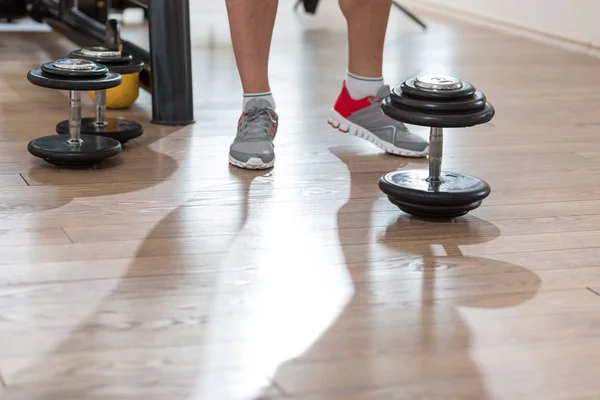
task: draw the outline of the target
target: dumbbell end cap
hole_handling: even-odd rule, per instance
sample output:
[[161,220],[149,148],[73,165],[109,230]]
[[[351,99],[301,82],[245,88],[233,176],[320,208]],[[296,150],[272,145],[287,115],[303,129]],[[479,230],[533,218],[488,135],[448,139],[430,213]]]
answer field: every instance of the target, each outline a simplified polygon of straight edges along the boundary
[[89,60],[70,58],[62,58],[54,61],[52,64],[53,67],[59,70],[72,71],[90,71],[96,69],[97,65],[95,62]]
[[432,90],[458,90],[463,88],[463,82],[459,79],[451,76],[441,75],[423,75],[415,78],[414,83],[415,86],[421,89]]

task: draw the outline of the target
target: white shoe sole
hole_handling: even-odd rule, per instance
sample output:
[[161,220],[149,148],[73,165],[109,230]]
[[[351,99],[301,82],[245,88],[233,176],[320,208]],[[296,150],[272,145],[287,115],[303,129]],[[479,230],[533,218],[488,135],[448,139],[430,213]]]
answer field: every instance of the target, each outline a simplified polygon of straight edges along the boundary
[[376,145],[376,146],[389,153],[401,156],[421,158],[426,157],[429,153],[429,146],[424,150],[420,152],[399,148],[388,142],[383,141],[371,132],[349,121],[343,117],[336,111],[332,110],[328,120],[328,123],[334,128],[343,133],[345,133],[362,138]]
[[229,155],[229,163],[237,167],[245,169],[256,170],[260,170],[272,168],[275,162],[275,158],[270,163],[265,163],[259,158],[251,158],[246,162],[242,162],[235,159]]

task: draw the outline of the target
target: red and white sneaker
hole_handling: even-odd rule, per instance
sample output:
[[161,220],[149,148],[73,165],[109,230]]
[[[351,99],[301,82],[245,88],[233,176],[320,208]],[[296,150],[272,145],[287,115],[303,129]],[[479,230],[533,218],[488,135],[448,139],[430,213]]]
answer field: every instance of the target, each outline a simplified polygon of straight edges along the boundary
[[421,137],[409,132],[403,123],[393,120],[384,114],[380,107],[381,101],[390,94],[390,88],[386,85],[381,88],[376,95],[357,100],[353,99],[349,94],[344,81],[343,86],[328,120],[329,124],[340,131],[365,139],[373,143],[388,153],[409,157],[427,157],[429,150],[429,143]]

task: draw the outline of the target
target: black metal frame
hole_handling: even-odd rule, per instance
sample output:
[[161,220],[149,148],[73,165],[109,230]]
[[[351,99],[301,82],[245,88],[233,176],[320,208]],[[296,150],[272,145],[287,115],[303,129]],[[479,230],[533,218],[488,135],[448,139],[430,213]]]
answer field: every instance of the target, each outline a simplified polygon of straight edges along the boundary
[[[122,38],[123,51],[130,53],[134,58],[142,60],[146,65],[140,76],[140,87],[152,94],[152,122],[163,125],[180,126],[194,123],[192,67],[189,10],[189,0],[139,0],[131,2],[148,9],[149,36],[150,48],[146,50]],[[77,9],[76,0],[42,0],[44,22],[80,46],[103,45],[105,25]],[[106,8],[110,9],[110,0],[105,0]]]

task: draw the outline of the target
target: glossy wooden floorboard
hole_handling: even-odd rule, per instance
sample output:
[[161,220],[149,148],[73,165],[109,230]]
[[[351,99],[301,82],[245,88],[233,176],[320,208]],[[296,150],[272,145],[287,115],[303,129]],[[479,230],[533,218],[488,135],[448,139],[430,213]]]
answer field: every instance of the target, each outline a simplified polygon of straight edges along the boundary
[[[475,174],[489,181],[494,191],[481,208],[452,222],[436,223],[410,218],[391,204],[376,186],[380,176],[395,169],[426,168],[426,161],[387,156],[367,142],[331,130],[325,120],[345,73],[346,47],[345,24],[334,2],[324,3],[316,18],[294,15],[283,1],[273,42],[272,83],[281,120],[275,169],[263,172],[240,171],[227,165],[227,153],[239,115],[241,90],[229,39],[224,2],[191,2],[196,124],[182,128],[151,125],[151,98],[143,91],[133,109],[109,113],[143,122],[146,134],[127,145],[122,155],[94,169],[73,171],[54,168],[30,156],[25,147],[30,139],[53,133],[55,124],[67,117],[67,95],[32,86],[25,78],[26,71],[72,50],[75,45],[49,31],[0,33],[3,50],[0,54],[0,291],[0,373],[6,383],[0,398],[14,400],[286,400],[588,400],[600,398],[600,266],[600,159],[598,59],[423,12],[430,28],[425,33],[396,11],[392,13],[384,68],[387,82],[395,84],[418,73],[432,71],[456,74],[482,88],[498,112],[491,124],[445,133],[444,168]],[[143,28],[125,27],[124,36],[145,46]],[[426,138],[426,128],[410,127]],[[85,95],[86,114],[92,104]]]

